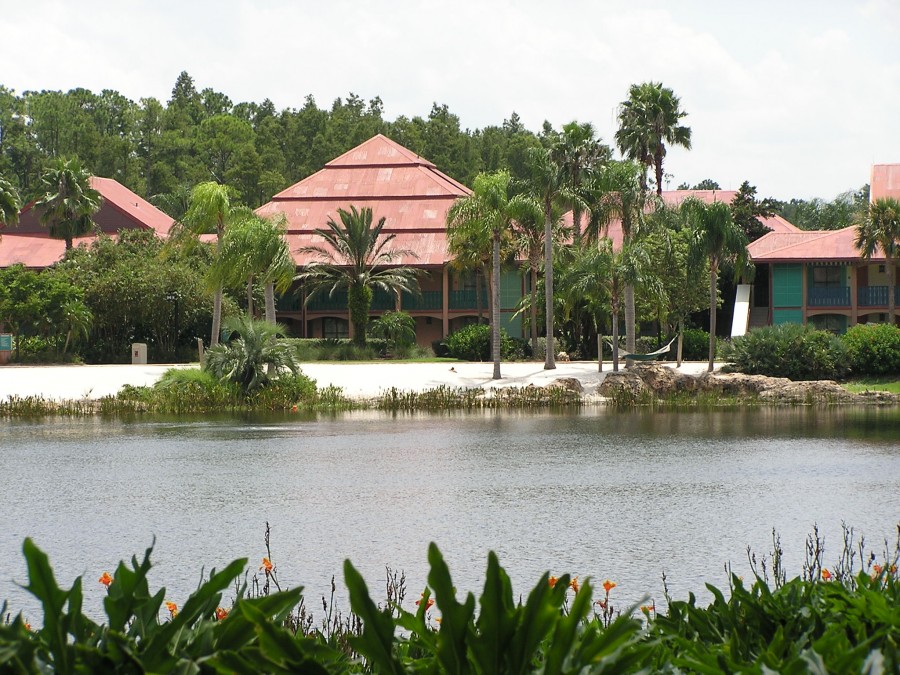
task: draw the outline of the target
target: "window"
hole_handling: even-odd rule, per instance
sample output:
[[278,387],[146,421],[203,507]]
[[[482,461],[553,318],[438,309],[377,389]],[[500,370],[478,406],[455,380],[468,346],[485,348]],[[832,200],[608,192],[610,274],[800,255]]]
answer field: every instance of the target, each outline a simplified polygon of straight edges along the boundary
[[817,330],[826,330],[836,334],[842,334],[846,331],[847,325],[847,317],[842,315],[828,314],[818,315],[810,317],[810,321]]
[[344,339],[349,337],[349,325],[346,320],[329,317],[323,318],[323,337],[327,339]]
[[841,267],[817,267],[813,268],[813,286],[817,288],[828,288],[841,287],[843,284],[843,271]]

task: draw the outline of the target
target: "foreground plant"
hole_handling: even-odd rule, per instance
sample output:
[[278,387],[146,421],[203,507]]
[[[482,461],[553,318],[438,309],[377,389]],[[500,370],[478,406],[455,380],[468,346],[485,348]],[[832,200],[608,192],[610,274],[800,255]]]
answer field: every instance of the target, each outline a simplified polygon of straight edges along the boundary
[[[102,574],[97,583],[106,589],[104,625],[83,615],[81,577],[67,590],[58,586],[46,556],[28,539],[23,546],[29,573],[28,590],[43,603],[43,627],[33,629],[21,615],[0,626],[0,672],[37,672],[328,673],[373,672],[403,673],[758,672],[896,672],[900,666],[900,592],[897,573],[898,545],[887,551],[882,565],[852,541],[852,530],[845,530],[844,552],[829,571],[822,567],[822,542],[816,533],[809,538],[803,576],[786,581],[783,574],[780,543],[774,535],[775,551],[759,564],[751,554],[751,569],[761,571],[747,587],[739,576],[731,574],[729,596],[707,584],[713,603],[701,608],[692,593],[685,602],[668,597],[666,610],[651,604],[621,612],[611,607],[616,582],[606,579],[595,602],[591,580],[545,574],[525,597],[514,595],[510,578],[493,552],[489,554],[483,593],[477,599],[470,593],[459,599],[450,572],[437,546],[430,544],[428,584],[411,613],[403,608],[405,580],[388,570],[388,600],[380,605],[373,601],[363,577],[348,560],[343,567],[352,613],[348,618],[334,612],[334,583],[330,604],[322,598],[327,617],[318,628],[305,610],[302,589],[282,590],[266,533],[266,550],[248,592],[246,560],[238,560],[210,576],[183,604],[149,589],[150,548],[141,562],[120,563],[114,575]],[[236,589],[231,609],[221,603],[226,588]],[[775,586],[769,586],[767,566],[771,562]]]

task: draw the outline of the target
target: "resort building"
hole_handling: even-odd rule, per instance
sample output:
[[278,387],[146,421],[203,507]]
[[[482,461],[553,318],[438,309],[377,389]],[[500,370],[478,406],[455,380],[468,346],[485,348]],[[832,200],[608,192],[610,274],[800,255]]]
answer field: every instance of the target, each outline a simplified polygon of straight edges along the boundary
[[[101,232],[113,235],[124,229],[147,229],[155,231],[160,237],[166,237],[173,223],[173,219],[133,192],[113,179],[108,178],[90,177],[90,186],[102,195],[101,208],[92,218]],[[65,241],[51,238],[46,227],[39,222],[40,213],[31,202],[21,210],[18,224],[4,229],[0,235],[0,268],[21,264],[30,269],[43,269],[61,260],[65,253]],[[73,239],[73,246],[90,243],[97,237],[96,232]]]
[[[864,258],[854,244],[857,229],[852,226],[840,230],[824,231],[774,231],[751,243],[748,251],[756,269],[749,312],[749,327],[787,323],[802,323],[841,333],[857,323],[882,322],[887,321],[889,277],[883,252],[879,251],[869,259]],[[870,197],[872,201],[884,197],[900,198],[900,164],[872,166]],[[900,288],[894,296],[900,298]]]
[[[474,274],[453,269],[447,244],[446,217],[449,209],[458,198],[472,194],[468,188],[438,170],[435,165],[386,137],[379,134],[326,164],[323,169],[279,193],[256,211],[260,216],[271,217],[285,216],[288,245],[299,269],[320,260],[318,256],[300,251],[303,247],[324,244],[316,230],[324,229],[329,218],[339,222],[338,209],[371,207],[374,221],[386,218],[383,233],[396,235],[391,248],[411,251],[413,255],[401,257],[396,263],[419,268],[420,295],[403,294],[400,298],[375,290],[372,306],[373,318],[388,310],[401,310],[415,317],[417,341],[420,345],[429,345],[468,323],[476,321],[479,310],[488,317],[488,295],[485,282],[477,284]],[[293,335],[304,337],[344,338],[350,336],[346,294],[319,293],[307,301],[308,289],[298,285],[278,303],[278,320],[292,327]],[[524,292],[522,275],[517,271],[507,271],[501,277],[501,324],[511,336],[520,337],[522,333],[521,316],[515,316],[516,307]]]

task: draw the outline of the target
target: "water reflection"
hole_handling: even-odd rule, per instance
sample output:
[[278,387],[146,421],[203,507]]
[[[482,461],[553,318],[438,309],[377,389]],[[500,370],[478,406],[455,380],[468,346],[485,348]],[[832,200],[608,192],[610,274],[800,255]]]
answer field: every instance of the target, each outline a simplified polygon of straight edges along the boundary
[[385,563],[406,571],[415,592],[425,584],[426,544],[434,539],[443,548],[459,589],[472,589],[483,576],[487,550],[496,549],[521,593],[546,570],[617,579],[623,600],[661,594],[660,573],[665,570],[675,595],[702,590],[702,581],[725,582],[721,564],[730,559],[740,571],[748,543],[763,551],[775,526],[781,532],[790,569],[799,571],[804,537],[817,521],[831,546],[837,545],[841,520],[857,525],[874,542],[893,532],[900,513],[900,413],[897,409],[797,408],[778,410],[767,408],[701,412],[586,410],[579,414],[541,412],[416,414],[352,413],[329,417],[299,416],[60,420],[2,423],[0,442],[0,596],[27,608],[29,601],[13,582],[26,579],[20,549],[23,537],[31,536],[51,554],[61,580],[85,573],[89,604],[98,609],[102,594],[89,583],[124,556],[141,551],[157,536],[155,582],[166,585],[179,601],[195,586],[200,567],[220,566],[236,557],[261,558],[263,523],[270,521],[280,580],[290,585],[305,585],[313,595],[326,591],[346,556],[353,559],[378,591]]

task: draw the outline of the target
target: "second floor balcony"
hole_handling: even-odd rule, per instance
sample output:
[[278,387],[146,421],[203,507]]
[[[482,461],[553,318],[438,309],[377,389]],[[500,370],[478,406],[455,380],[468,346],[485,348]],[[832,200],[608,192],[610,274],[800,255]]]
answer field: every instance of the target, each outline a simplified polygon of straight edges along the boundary
[[809,287],[807,293],[807,307],[850,307],[850,287]]

